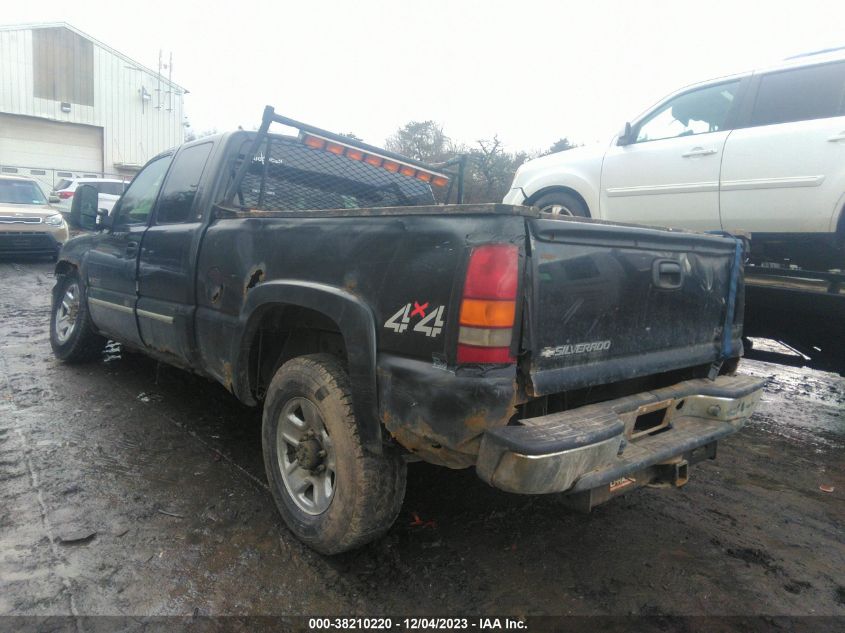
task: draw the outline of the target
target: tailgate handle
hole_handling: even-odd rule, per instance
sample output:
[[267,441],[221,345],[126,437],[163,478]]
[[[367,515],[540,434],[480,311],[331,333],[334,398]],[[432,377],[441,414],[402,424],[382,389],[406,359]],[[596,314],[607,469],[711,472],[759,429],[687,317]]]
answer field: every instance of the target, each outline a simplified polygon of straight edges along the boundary
[[658,288],[671,290],[681,288],[683,281],[683,268],[679,262],[672,260],[655,260],[653,267],[653,285]]

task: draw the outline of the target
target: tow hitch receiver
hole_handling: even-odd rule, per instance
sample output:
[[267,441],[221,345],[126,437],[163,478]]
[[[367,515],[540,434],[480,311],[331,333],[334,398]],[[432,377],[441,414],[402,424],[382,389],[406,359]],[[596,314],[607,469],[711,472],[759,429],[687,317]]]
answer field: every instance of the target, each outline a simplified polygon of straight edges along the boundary
[[679,487],[683,486],[688,482],[689,476],[688,472],[689,464],[685,459],[679,459],[666,463],[656,465],[657,477],[652,483],[652,485],[667,485],[675,487]]

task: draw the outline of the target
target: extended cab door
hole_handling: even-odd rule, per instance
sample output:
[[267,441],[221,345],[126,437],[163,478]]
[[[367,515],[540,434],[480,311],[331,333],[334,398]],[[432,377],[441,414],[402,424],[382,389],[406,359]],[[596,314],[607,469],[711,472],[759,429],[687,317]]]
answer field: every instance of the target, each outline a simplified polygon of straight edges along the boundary
[[202,206],[198,195],[208,160],[214,144],[210,141],[182,147],[177,153],[160,194],[151,225],[143,237],[139,265],[139,294],[137,314],[141,338],[146,346],[177,359],[189,361],[193,331],[195,265],[196,255],[202,232]]
[[834,231],[835,215],[840,211],[845,190],[845,61],[766,73],[755,79],[756,94],[746,127],[734,131],[726,145],[721,178],[721,216],[725,230],[743,230],[758,234],[822,233]]
[[141,241],[167,169],[171,161],[171,155],[163,155],[148,163],[131,183],[112,211],[111,227],[99,235],[93,248],[88,251],[85,260],[88,303],[91,316],[98,329],[118,340],[137,345],[141,343],[135,317],[137,264]]
[[722,153],[730,128],[729,121],[741,83],[738,79],[689,90],[666,101],[634,125],[628,145],[612,145],[605,156],[601,178],[601,217],[608,220],[703,230],[719,229],[719,178]]

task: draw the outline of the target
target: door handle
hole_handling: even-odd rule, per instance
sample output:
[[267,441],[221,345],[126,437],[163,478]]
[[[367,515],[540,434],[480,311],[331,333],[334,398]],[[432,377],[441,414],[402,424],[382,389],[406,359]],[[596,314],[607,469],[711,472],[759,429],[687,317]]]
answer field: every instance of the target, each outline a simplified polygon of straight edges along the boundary
[[827,139],[830,142],[838,142],[845,141],[845,131],[844,131]]
[[691,157],[711,155],[717,153],[717,149],[705,149],[701,147],[694,147],[687,152],[682,154],[682,157]]
[[673,290],[681,288],[684,278],[684,272],[680,263],[674,260],[659,259],[654,262],[652,270],[652,280],[655,287],[668,290]]
[[125,251],[127,256],[134,256],[137,252],[139,244],[136,240],[127,242]]

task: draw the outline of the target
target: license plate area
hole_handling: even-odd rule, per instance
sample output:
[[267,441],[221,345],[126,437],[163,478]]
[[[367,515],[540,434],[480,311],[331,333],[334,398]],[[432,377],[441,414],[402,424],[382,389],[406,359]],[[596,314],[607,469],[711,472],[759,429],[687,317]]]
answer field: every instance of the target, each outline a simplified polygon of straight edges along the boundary
[[654,434],[670,426],[671,418],[670,413],[674,406],[674,398],[661,401],[641,406],[629,415],[629,420],[626,420],[626,434],[629,440],[634,440],[640,437]]

